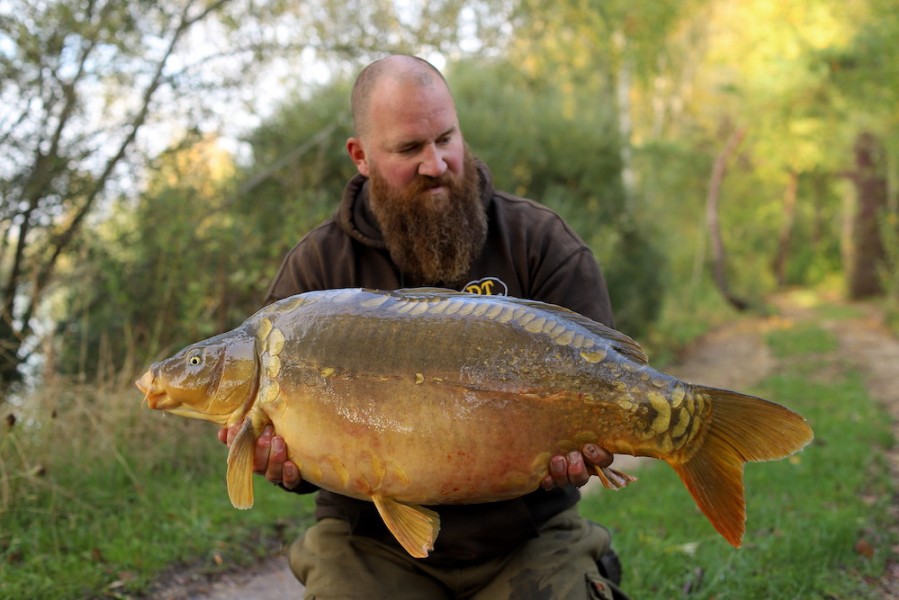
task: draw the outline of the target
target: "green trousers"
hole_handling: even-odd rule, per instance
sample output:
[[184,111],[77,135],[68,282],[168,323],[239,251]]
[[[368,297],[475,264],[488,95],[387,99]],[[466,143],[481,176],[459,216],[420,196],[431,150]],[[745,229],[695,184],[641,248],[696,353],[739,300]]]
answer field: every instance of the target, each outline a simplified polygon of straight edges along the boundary
[[618,600],[627,598],[615,585],[601,576],[597,561],[611,550],[611,536],[606,529],[579,516],[576,506],[552,518],[540,528],[540,535],[507,555],[464,568],[434,566],[413,558],[400,549],[387,546],[371,538],[350,535],[348,523],[338,519],[324,519],[313,526],[291,546],[289,560],[292,571],[304,586],[306,600],[355,599],[427,600],[441,599],[510,600],[514,599],[577,600],[599,599]]

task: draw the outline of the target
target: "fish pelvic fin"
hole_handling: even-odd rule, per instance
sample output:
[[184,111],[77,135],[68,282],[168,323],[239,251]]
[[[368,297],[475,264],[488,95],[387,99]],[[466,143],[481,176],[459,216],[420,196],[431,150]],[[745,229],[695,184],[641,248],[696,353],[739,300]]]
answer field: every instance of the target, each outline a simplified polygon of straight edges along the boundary
[[415,558],[425,558],[433,548],[435,541],[440,529],[440,517],[436,512],[418,505],[411,505],[403,504],[386,496],[374,495],[372,499],[386,526],[405,550]]
[[768,461],[786,457],[800,450],[814,438],[812,429],[801,415],[781,405],[759,398],[725,390],[696,386],[693,391],[707,396],[713,405],[711,422],[703,443],[686,462],[677,463],[676,459],[668,461],[683,481],[701,510],[720,534],[733,546],[740,548],[745,531],[746,514],[743,477],[744,464],[749,461]]
[[628,474],[609,467],[603,467],[595,466],[594,469],[602,484],[605,488],[613,490],[618,490],[628,486],[631,483],[637,481],[637,477]]
[[262,411],[254,409],[246,417],[237,435],[230,446],[227,462],[227,486],[229,498],[234,507],[240,509],[248,509],[252,507],[254,502],[253,481],[255,442],[267,422]]

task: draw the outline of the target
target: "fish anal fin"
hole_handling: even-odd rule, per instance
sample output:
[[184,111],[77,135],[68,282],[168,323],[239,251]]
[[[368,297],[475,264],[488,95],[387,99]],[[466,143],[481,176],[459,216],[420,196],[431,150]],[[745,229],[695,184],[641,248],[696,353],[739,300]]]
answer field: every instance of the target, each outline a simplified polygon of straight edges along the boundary
[[601,467],[595,466],[594,469],[604,487],[608,489],[617,490],[627,487],[631,483],[636,482],[638,478],[609,467]]
[[229,498],[234,507],[240,509],[248,509],[252,507],[254,502],[253,481],[255,442],[266,423],[263,422],[261,411],[252,410],[246,417],[237,435],[230,446],[227,462],[227,486]]
[[700,447],[682,463],[675,454],[666,459],[679,475],[701,510],[724,538],[735,547],[740,547],[745,530],[746,513],[743,478],[744,463],[748,461],[765,461],[783,458],[800,450],[814,438],[812,429],[801,415],[781,405],[759,398],[725,390],[694,385],[694,392],[701,394],[712,402],[711,421]]
[[426,558],[433,547],[440,528],[440,516],[435,512],[421,506],[403,504],[385,496],[376,495],[371,498],[387,527],[406,551],[415,558]]

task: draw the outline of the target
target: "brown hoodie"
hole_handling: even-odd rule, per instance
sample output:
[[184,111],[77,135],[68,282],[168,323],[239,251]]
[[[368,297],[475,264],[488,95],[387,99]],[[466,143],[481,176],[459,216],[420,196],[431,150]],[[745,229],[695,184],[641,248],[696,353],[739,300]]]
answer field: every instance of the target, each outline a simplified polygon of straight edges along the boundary
[[[494,190],[491,176],[484,163],[478,163],[481,193],[488,215],[488,235],[483,251],[473,263],[464,290],[473,293],[504,295],[547,302],[565,307],[612,327],[612,312],[604,278],[590,250],[556,213],[532,201]],[[386,290],[430,284],[411,280],[399,271],[391,260],[376,222],[368,207],[368,179],[357,175],[347,185],[340,205],[334,216],[304,236],[285,258],[267,294],[265,304],[299,293],[315,290],[362,287]],[[472,505],[430,507],[441,515],[441,532],[434,549],[426,561],[442,564],[460,564],[488,559],[508,551],[536,535],[539,524],[577,502],[580,494],[573,487],[546,492],[541,489],[516,500]],[[399,547],[387,530],[372,503],[320,490],[316,502],[316,518],[334,517],[348,520],[355,535],[365,535]],[[297,492],[315,491],[314,486],[303,484]]]

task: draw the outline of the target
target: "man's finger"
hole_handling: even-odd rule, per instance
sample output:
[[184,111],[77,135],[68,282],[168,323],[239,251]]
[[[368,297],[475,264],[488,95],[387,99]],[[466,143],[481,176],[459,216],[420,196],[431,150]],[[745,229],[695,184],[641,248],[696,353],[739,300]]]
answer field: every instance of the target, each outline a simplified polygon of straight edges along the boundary
[[568,468],[566,473],[567,483],[575,485],[579,487],[583,485],[588,481],[590,476],[585,464],[583,455],[577,451],[571,451],[568,456]]
[[593,444],[588,444],[584,446],[583,453],[586,458],[595,466],[603,468],[612,464],[614,457],[612,454]]
[[271,426],[267,426],[256,441],[254,449],[254,471],[257,473],[264,473],[268,465],[271,445],[273,434],[273,430]]
[[283,463],[282,476],[282,485],[288,489],[292,489],[298,486],[301,482],[301,478],[298,467],[291,461],[287,461]]
[[274,435],[271,439],[271,450],[268,457],[267,467],[265,473],[266,479],[274,483],[283,483],[283,466],[287,457],[285,441],[280,436]]

